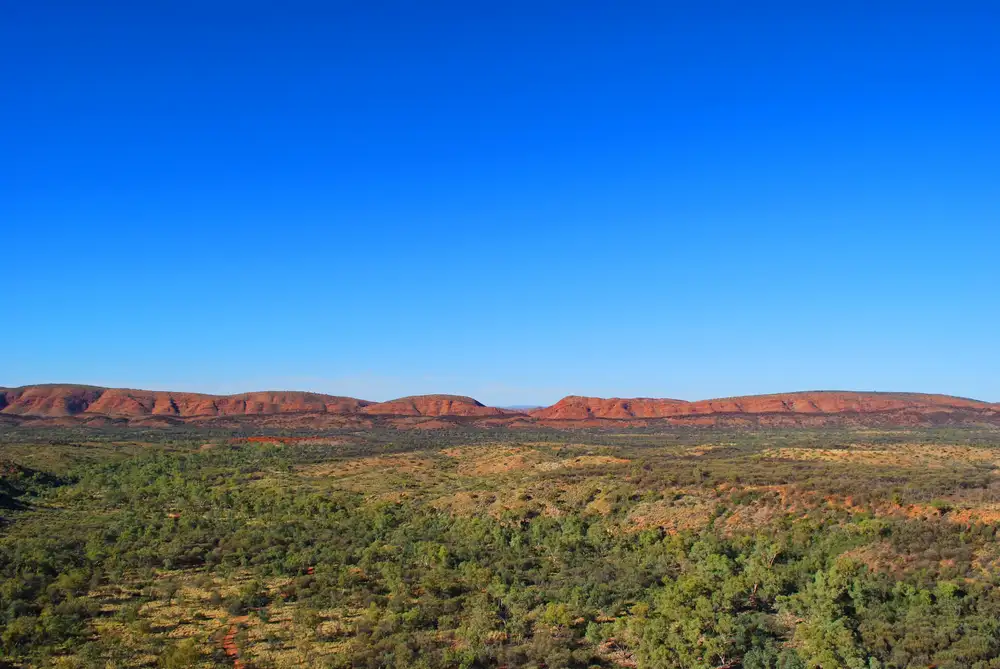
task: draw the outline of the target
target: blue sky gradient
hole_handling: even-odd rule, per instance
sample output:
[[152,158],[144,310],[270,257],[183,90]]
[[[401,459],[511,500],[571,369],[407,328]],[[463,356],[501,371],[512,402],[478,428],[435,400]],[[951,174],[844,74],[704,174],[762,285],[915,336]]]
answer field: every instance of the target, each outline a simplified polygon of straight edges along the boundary
[[565,394],[698,398],[805,389],[903,390],[950,393],[1000,402],[1000,6],[995,3],[589,2],[424,3],[406,2],[39,2],[6,7],[0,31],[0,255],[4,280],[0,386],[59,381],[212,392],[299,388],[378,400],[425,392],[463,393],[493,404],[550,403]]

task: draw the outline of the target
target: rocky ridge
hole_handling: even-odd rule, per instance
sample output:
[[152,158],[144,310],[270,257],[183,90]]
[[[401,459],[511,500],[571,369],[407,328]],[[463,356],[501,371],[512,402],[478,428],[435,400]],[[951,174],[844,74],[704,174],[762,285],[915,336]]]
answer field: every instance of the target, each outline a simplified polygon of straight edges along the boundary
[[489,407],[470,397],[455,395],[417,395],[380,403],[355,398],[297,391],[265,391],[228,395],[123,389],[67,384],[49,384],[0,389],[0,424],[19,424],[25,421],[98,424],[124,423],[155,426],[184,423],[236,426],[249,419],[270,427],[331,428],[368,428],[380,423],[400,428],[435,428],[468,423],[482,427],[594,427],[604,425],[639,425],[652,423],[702,425],[827,425],[840,423],[902,425],[980,423],[1000,424],[1000,404],[943,395],[898,393],[815,391],[691,401],[654,398],[608,398],[569,396],[548,407],[526,410]]

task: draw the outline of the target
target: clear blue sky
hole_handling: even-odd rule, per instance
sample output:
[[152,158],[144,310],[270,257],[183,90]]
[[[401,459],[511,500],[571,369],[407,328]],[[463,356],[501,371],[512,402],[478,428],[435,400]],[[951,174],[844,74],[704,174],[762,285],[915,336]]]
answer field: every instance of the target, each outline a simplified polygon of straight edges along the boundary
[[0,22],[0,266],[2,273],[0,386],[59,381],[214,392],[290,387],[379,399],[424,392],[464,393],[494,404],[549,403],[568,393],[696,398],[805,389],[935,391],[1000,401],[1000,9],[996,2],[247,2],[57,2],[6,3]]

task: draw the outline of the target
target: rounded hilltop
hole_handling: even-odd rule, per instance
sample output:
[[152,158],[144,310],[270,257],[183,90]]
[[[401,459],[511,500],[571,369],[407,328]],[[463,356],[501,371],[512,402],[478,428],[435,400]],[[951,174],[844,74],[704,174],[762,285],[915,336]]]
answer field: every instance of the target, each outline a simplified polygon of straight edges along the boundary
[[405,397],[365,407],[364,413],[372,415],[423,416],[487,416],[504,414],[503,410],[486,406],[473,398],[465,396],[442,394],[430,394]]

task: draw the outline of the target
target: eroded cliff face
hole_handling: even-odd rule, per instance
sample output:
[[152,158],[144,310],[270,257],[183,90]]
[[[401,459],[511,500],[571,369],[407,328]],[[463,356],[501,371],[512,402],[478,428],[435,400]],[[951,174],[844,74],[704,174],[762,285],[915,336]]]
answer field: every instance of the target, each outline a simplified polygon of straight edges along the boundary
[[7,389],[4,393],[4,406],[0,411],[6,414],[30,416],[62,417],[75,415],[86,411],[89,406],[98,399],[105,389],[85,386],[63,385],[46,385]]

